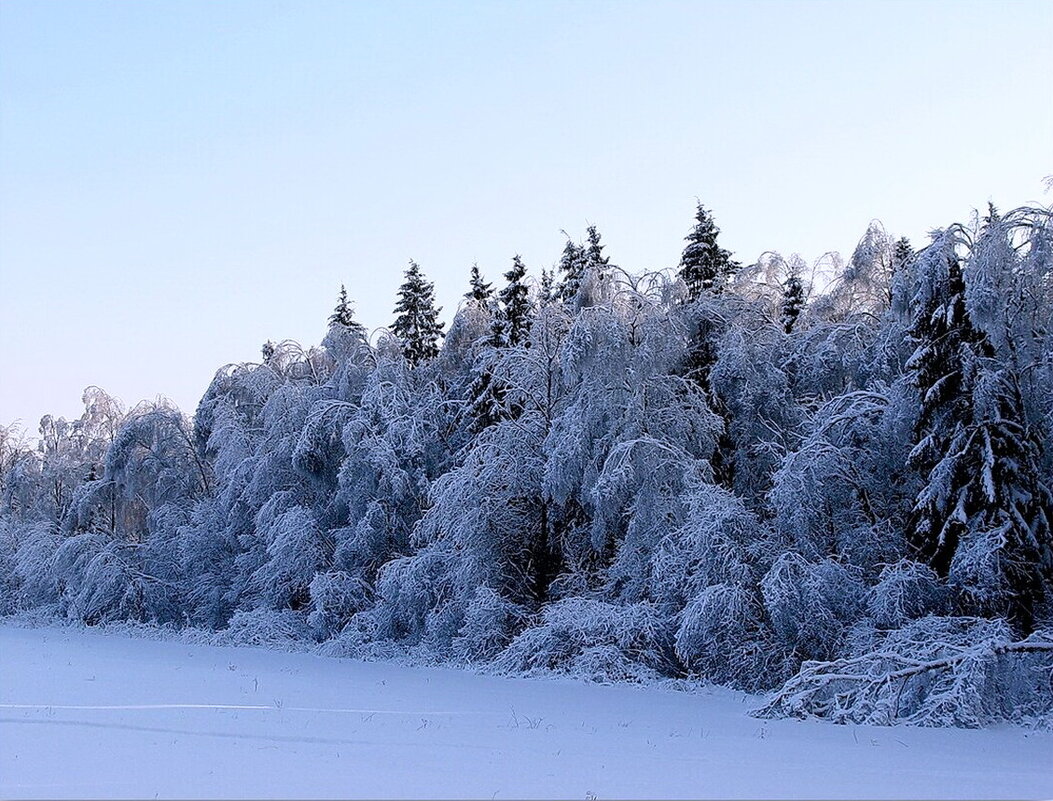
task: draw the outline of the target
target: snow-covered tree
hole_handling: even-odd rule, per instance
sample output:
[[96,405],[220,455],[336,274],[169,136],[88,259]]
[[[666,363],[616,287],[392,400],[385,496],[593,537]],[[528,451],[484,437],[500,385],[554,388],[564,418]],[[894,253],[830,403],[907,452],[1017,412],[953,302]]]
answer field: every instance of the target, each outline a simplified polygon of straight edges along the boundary
[[587,263],[584,247],[568,237],[558,264],[558,270],[560,277],[558,292],[559,297],[566,302],[573,302],[580,290],[585,277]]
[[592,269],[603,275],[610,264],[609,257],[603,255],[603,250],[605,247],[601,242],[601,237],[596,226],[591,224],[587,226],[586,235],[587,245],[584,250],[584,256],[586,264],[586,269]]
[[399,289],[398,300],[394,310],[396,316],[391,331],[401,341],[403,353],[410,364],[415,365],[437,356],[444,326],[438,319],[442,308],[434,306],[434,285],[426,280],[417,263],[412,260],[404,274],[405,280]]
[[329,325],[338,325],[348,329],[351,329],[363,336],[365,335],[365,330],[363,326],[354,319],[353,305],[349,302],[345,286],[341,285],[338,301],[329,319]]
[[847,262],[831,252],[810,265],[769,251],[742,270],[719,244],[712,216],[701,205],[679,269],[635,274],[609,263],[594,225],[581,245],[567,241],[557,270],[531,286],[518,256],[497,295],[476,268],[443,343],[433,287],[412,261],[399,294],[394,327],[367,339],[343,287],[321,348],[269,340],[259,361],[219,369],[190,420],[164,400],[126,408],[97,387],[86,390],[80,418],[44,417],[34,444],[15,427],[0,427],[0,615],[30,608],[92,624],[126,619],[221,630],[229,641],[282,646],[305,639],[330,640],[325,649],[372,658],[396,654],[531,673],[563,672],[598,681],[708,680],[753,691],[776,689],[762,713],[858,722],[977,726],[1010,719],[1047,725],[1053,715],[1048,685],[1053,648],[1053,212],[1026,207],[943,230],[919,253],[872,222]]
[[504,275],[507,284],[497,293],[500,306],[499,318],[501,343],[513,346],[519,345],[527,341],[531,319],[532,306],[529,299],[529,290],[524,280],[526,276],[526,268],[519,255],[515,255],[512,266]]
[[485,306],[491,299],[493,292],[492,284],[485,281],[481,275],[477,264],[473,264],[470,276],[470,287],[469,292],[464,295],[465,298],[473,300],[477,303]]
[[683,252],[679,267],[679,276],[687,286],[690,300],[696,300],[705,292],[710,291],[719,292],[739,268],[740,264],[731,258],[731,252],[721,247],[717,241],[720,231],[716,225],[710,212],[699,202],[696,209],[696,224],[686,238],[688,243]]
[[[963,594],[964,609],[1010,616],[1025,633],[1033,628],[1036,609],[1044,603],[1053,573],[1053,495],[1041,477],[1039,444],[1027,423],[1018,381],[1007,354],[999,354],[990,335],[973,322],[972,309],[985,313],[987,301],[967,302],[967,276],[983,278],[990,266],[983,263],[1000,255],[993,244],[975,250],[967,263],[960,252],[972,245],[964,230],[956,227],[940,233],[918,259],[918,288],[914,299],[915,313],[911,334],[918,344],[908,365],[921,397],[916,444],[909,457],[926,479],[917,499],[910,532],[915,547],[940,575],[948,576]],[[993,224],[982,238],[1005,238],[1005,232]]]
[[780,321],[786,334],[791,334],[802,311],[806,301],[804,285],[799,274],[795,271],[787,278],[780,307]]

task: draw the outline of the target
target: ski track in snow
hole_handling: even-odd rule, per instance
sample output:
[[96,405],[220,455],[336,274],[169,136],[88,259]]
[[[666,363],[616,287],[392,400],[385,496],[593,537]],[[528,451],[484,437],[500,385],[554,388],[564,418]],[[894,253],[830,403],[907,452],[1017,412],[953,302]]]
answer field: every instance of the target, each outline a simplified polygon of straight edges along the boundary
[[746,714],[760,699],[718,688],[686,693],[663,688],[591,685],[572,681],[503,678],[450,669],[361,662],[262,649],[193,645],[80,629],[24,629],[0,626],[0,798],[301,797],[531,798],[703,797],[1053,798],[1053,733],[1006,727],[983,731],[841,726],[815,722],[757,720]]

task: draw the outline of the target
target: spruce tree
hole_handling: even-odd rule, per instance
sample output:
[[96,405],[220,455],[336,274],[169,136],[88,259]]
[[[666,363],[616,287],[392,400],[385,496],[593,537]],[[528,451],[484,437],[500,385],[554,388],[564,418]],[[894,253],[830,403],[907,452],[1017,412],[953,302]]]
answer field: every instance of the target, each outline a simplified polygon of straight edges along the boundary
[[502,331],[505,343],[510,346],[517,346],[527,341],[531,320],[531,306],[528,295],[528,289],[524,281],[526,269],[520,256],[516,255],[513,259],[513,264],[510,270],[503,275],[508,284],[499,292],[498,299],[501,306],[500,315],[503,325]]
[[719,294],[728,280],[740,267],[739,263],[731,259],[731,252],[718,245],[717,238],[720,232],[711,215],[699,201],[696,212],[696,224],[686,239],[688,243],[683,252],[678,274],[689,289],[687,318],[689,341],[685,371],[705,392],[714,411],[724,417],[726,425],[712,459],[714,475],[719,483],[729,488],[734,484],[735,465],[734,460],[735,445],[729,432],[729,414],[721,400],[713,390],[710,378],[713,367],[718,357],[718,342],[723,333],[723,324],[717,315],[696,302],[706,293]]
[[705,291],[720,292],[727,281],[742,266],[731,258],[731,252],[719,246],[717,240],[720,230],[716,225],[710,212],[699,202],[696,213],[696,224],[686,239],[688,243],[683,252],[678,273],[688,287],[690,301],[697,300]]
[[[960,258],[955,250],[955,237],[945,232],[929,248],[922,265],[921,287],[915,298],[910,335],[917,345],[907,365],[920,397],[920,413],[915,427],[916,443],[911,453],[911,463],[932,480],[932,472],[947,453],[949,443],[960,429],[968,424],[976,358],[988,347],[984,336],[973,327],[965,307],[965,287]],[[919,497],[912,523],[912,533],[915,546],[941,575],[947,575],[961,529],[951,517],[947,504],[955,500],[950,494],[941,498],[927,489]]]
[[605,246],[601,244],[601,238],[595,225],[589,225],[587,228],[587,240],[588,244],[584,250],[584,254],[586,269],[595,269],[600,277],[604,276],[606,269],[609,265],[609,257],[605,257],[602,252]]
[[917,346],[907,366],[921,400],[910,464],[922,474],[923,486],[917,497],[909,529],[911,543],[921,557],[960,591],[962,613],[1007,615],[1024,633],[1033,628],[1035,608],[1042,602],[1053,571],[1050,536],[1053,497],[1040,480],[1038,444],[1029,435],[1017,382],[1005,360],[999,358],[986,334],[973,323],[966,304],[967,287],[962,261],[955,248],[965,240],[954,231],[941,234],[919,261],[920,278],[910,333]]
[[906,237],[900,237],[893,246],[893,276],[914,258],[914,251],[909,239]]
[[908,291],[909,281],[904,274],[915,258],[915,253],[908,237],[901,237],[894,243],[892,251],[892,264],[889,279],[887,300],[889,308],[896,310],[897,314],[903,314],[909,305],[909,300],[904,293]]
[[542,269],[540,285],[538,295],[538,302],[540,306],[544,306],[552,302],[556,296],[556,292],[553,271]]
[[418,264],[412,260],[404,274],[405,280],[399,289],[398,300],[394,311],[396,318],[391,331],[401,340],[404,355],[409,363],[414,366],[438,355],[444,325],[437,319],[442,307],[434,306],[434,285],[425,279]]
[[558,267],[559,272],[562,276],[558,291],[559,298],[566,302],[571,302],[577,295],[584,280],[587,264],[584,247],[572,241],[568,236]]
[[487,349],[483,351],[475,366],[473,380],[469,389],[468,408],[473,431],[480,431],[505,419],[514,419],[523,411],[517,406],[510,407],[507,401],[507,385],[494,374],[503,348],[516,346],[527,342],[531,320],[531,306],[525,281],[526,269],[520,256],[515,255],[511,269],[504,274],[507,284],[498,294],[497,301],[493,311],[490,333],[486,340]]
[[798,273],[792,273],[789,277],[784,288],[780,309],[780,321],[786,334],[791,333],[805,305],[805,294],[803,284]]
[[328,321],[330,326],[340,326],[355,335],[360,336],[364,339],[366,335],[366,328],[354,318],[353,304],[348,299],[345,286],[341,284],[338,301]]
[[463,297],[474,300],[478,303],[485,306],[489,301],[493,293],[492,284],[484,281],[481,275],[477,264],[473,264],[470,280],[470,291]]

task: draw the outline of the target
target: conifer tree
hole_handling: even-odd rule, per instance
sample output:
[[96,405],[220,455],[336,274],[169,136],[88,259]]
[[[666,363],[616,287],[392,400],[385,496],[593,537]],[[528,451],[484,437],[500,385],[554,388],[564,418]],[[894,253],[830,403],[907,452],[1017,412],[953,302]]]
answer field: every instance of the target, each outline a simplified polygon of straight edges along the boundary
[[542,269],[540,285],[538,293],[538,299],[539,305],[543,306],[553,301],[556,296],[556,288],[555,288],[553,271]]
[[507,283],[498,296],[501,307],[502,332],[505,344],[513,347],[525,342],[529,334],[531,306],[528,296],[528,289],[524,281],[526,269],[520,256],[516,255],[513,259],[512,268],[504,274]]
[[601,238],[595,225],[589,225],[587,228],[587,240],[588,244],[584,250],[584,256],[586,265],[586,269],[596,269],[601,278],[605,272],[605,268],[609,266],[609,257],[604,256],[602,252],[605,246],[601,244]]
[[[970,415],[970,398],[975,378],[975,360],[989,347],[983,335],[973,327],[965,307],[965,288],[960,257],[955,251],[956,239],[952,233],[943,233],[929,248],[922,265],[921,287],[916,296],[910,335],[918,345],[907,365],[920,396],[920,412],[916,426],[916,444],[911,454],[911,463],[924,473],[930,473],[942,459],[955,432],[968,423]],[[948,517],[947,503],[953,500],[950,496],[939,498],[924,490],[916,509],[912,527],[915,545],[941,574],[946,575],[958,541],[959,529]]]
[[920,471],[925,481],[916,501],[909,532],[914,548],[940,575],[949,577],[961,593],[963,612],[1006,615],[1026,632],[1033,628],[1035,608],[1042,602],[1053,570],[1050,536],[1053,497],[1040,480],[1038,445],[1030,439],[1017,384],[1005,361],[998,358],[988,336],[973,323],[966,302],[967,287],[962,260],[956,249],[965,239],[957,230],[942,233],[919,261],[920,279],[910,333],[917,346],[907,366],[921,398],[910,464]]
[[914,255],[914,251],[909,239],[906,237],[902,237],[896,241],[893,250],[893,274],[894,274],[913,259]]
[[785,284],[780,309],[780,321],[786,334],[791,333],[805,305],[805,295],[802,281],[797,273],[792,273]]
[[463,297],[474,300],[480,304],[485,306],[492,296],[493,292],[492,284],[484,281],[481,275],[477,264],[473,264],[470,280],[470,291]]
[[558,291],[559,298],[566,302],[572,301],[577,295],[584,279],[587,265],[584,247],[568,238],[557,268],[562,276]]
[[915,252],[908,237],[901,237],[894,244],[892,250],[891,270],[889,277],[887,301],[889,308],[893,309],[901,316],[907,314],[910,303],[909,292],[910,282],[903,275],[915,258]]
[[690,301],[697,300],[704,291],[720,292],[727,281],[742,265],[731,259],[731,252],[719,246],[717,240],[720,230],[716,225],[710,212],[699,202],[696,213],[696,224],[686,239],[688,243],[683,252],[679,268],[679,274],[687,286]]
[[495,376],[495,368],[501,357],[501,349],[526,343],[531,322],[531,306],[525,281],[526,269],[520,256],[515,255],[512,267],[504,276],[508,283],[499,293],[493,315],[489,335],[486,340],[488,347],[481,355],[475,367],[475,374],[469,390],[468,407],[473,431],[478,432],[509,417],[515,418],[522,410],[517,407],[507,408],[507,387],[504,382]]
[[438,355],[444,325],[437,319],[442,307],[434,306],[434,285],[426,280],[417,263],[412,260],[404,274],[405,280],[399,290],[398,300],[394,312],[397,316],[391,330],[401,341],[404,355],[409,363],[414,366]]
[[353,334],[360,336],[364,339],[366,335],[366,328],[354,318],[353,304],[348,299],[345,286],[341,284],[338,302],[328,320],[331,327],[339,325]]

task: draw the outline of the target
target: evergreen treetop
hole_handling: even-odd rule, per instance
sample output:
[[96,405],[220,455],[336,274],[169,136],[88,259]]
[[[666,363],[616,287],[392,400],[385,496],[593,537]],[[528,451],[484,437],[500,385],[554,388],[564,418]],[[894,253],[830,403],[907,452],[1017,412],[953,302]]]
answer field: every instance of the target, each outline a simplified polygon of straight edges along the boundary
[[531,310],[527,287],[525,282],[526,268],[520,256],[515,255],[511,269],[504,274],[507,285],[499,292],[498,299],[501,305],[501,315],[503,323],[503,333],[506,343],[512,347],[525,342],[529,333]]
[[690,301],[697,300],[705,291],[720,292],[725,284],[735,273],[741,265],[731,258],[731,252],[719,246],[717,240],[720,230],[716,225],[710,212],[699,202],[697,206],[695,226],[686,238],[688,243],[683,252],[679,268],[679,274],[688,287]]
[[493,288],[491,283],[485,282],[480,272],[477,264],[473,264],[471,271],[469,292],[466,293],[464,297],[475,301],[483,305],[489,301],[493,293]]
[[584,246],[574,242],[568,235],[558,266],[558,270],[562,277],[558,289],[558,294],[561,300],[569,302],[577,296],[583,282],[587,265],[587,261]]
[[345,286],[341,284],[338,301],[328,321],[330,326],[341,326],[346,329],[365,338],[366,334],[366,328],[354,318],[354,311],[353,304],[348,299]]
[[391,330],[401,341],[405,357],[412,366],[439,355],[439,342],[443,335],[444,324],[437,319],[442,308],[434,306],[434,285],[425,278],[416,262],[411,260],[404,274],[405,280],[400,287],[394,312],[397,316]]
[[584,250],[585,261],[588,267],[595,267],[602,273],[604,267],[609,266],[609,257],[604,256],[602,252],[605,246],[601,244],[601,237],[595,225],[589,225],[587,228],[587,240],[588,244]]
[[791,333],[805,305],[805,293],[803,283],[798,273],[791,273],[785,285],[780,310],[780,321],[786,334]]

